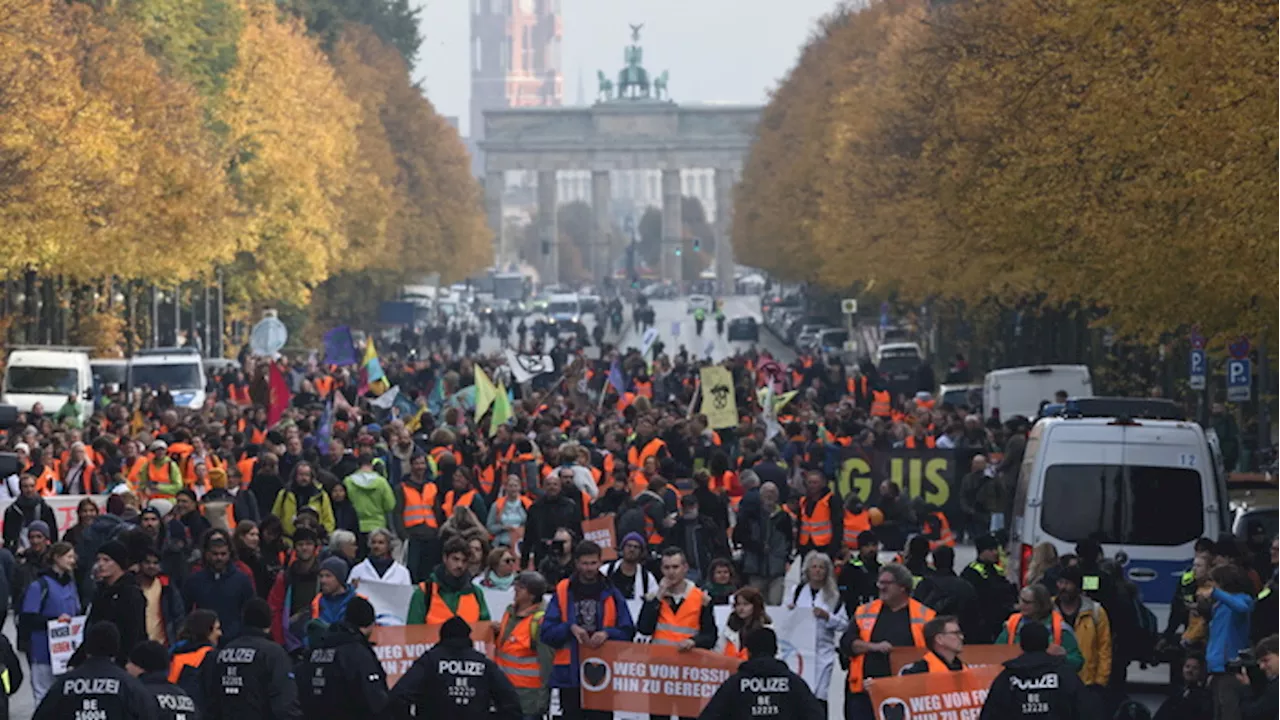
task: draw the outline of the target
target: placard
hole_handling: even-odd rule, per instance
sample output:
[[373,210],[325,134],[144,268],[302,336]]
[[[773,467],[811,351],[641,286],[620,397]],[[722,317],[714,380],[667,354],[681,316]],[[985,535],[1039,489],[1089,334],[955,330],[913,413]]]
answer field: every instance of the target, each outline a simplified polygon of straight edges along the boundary
[[951,673],[929,673],[876,679],[868,684],[867,689],[877,720],[976,720],[979,716],[991,683],[1003,668],[993,665]]
[[[425,625],[375,627],[369,639],[374,643],[374,650],[387,676],[388,687],[393,687],[417,660],[439,641],[439,626]],[[493,628],[490,622],[482,621],[472,624],[471,638],[477,650],[491,657],[494,641]]]
[[615,524],[613,514],[597,518],[582,521],[583,539],[595,542],[601,549],[601,560],[607,562],[618,559]]
[[682,652],[671,646],[617,642],[607,642],[597,649],[581,648],[582,708],[589,710],[646,713],[665,716],[697,717],[722,683],[736,671],[741,661],[721,654],[699,649]]
[[50,656],[50,662],[54,676],[61,675],[67,672],[70,659],[83,640],[83,633],[86,615],[73,616],[67,623],[56,619],[47,621],[47,628]]

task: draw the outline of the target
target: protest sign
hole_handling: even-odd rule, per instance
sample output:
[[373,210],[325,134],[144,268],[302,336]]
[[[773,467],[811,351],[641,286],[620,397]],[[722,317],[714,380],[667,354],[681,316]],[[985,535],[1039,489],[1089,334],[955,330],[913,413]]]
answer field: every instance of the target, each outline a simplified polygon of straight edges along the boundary
[[[78,522],[77,507],[84,498],[92,498],[99,506],[100,511],[104,510],[106,501],[109,495],[90,496],[86,495],[54,495],[44,498],[44,501],[53,511],[59,533],[67,528],[74,526]],[[2,529],[2,521],[4,512],[13,500],[0,501],[0,529]]]
[[86,616],[80,615],[71,618],[69,622],[63,622],[56,619],[47,621],[47,628],[51,666],[54,675],[60,675],[67,672],[70,659],[83,640],[83,632]]
[[603,517],[582,521],[583,539],[592,541],[599,545],[602,551],[601,559],[606,562],[614,560],[618,557],[616,549],[616,534],[614,518],[611,514]]
[[590,710],[646,713],[663,716],[697,717],[722,683],[737,670],[740,660],[706,650],[679,651],[674,647],[635,643],[607,642],[598,649],[582,649],[581,673],[582,685],[582,708]]
[[812,691],[818,692],[819,666],[816,650],[816,622],[811,608],[789,609],[785,607],[772,607],[768,609],[778,641],[778,658],[786,662],[790,669],[805,680]]
[[709,428],[720,428],[737,427],[739,420],[736,403],[733,377],[729,370],[720,366],[706,366],[701,369],[700,382],[702,393],[701,412],[707,416]]
[[407,612],[416,586],[391,583],[363,579],[358,581],[358,591],[373,605],[377,624],[381,626],[398,626],[406,624]]
[[993,665],[951,673],[930,673],[875,679],[867,688],[877,720],[977,720],[991,684],[1002,668]]
[[[373,631],[370,639],[374,644],[374,650],[387,676],[388,687],[392,687],[409,669],[411,665],[439,641],[439,626],[424,625],[376,627]],[[493,630],[490,622],[484,621],[472,624],[471,638],[477,650],[491,656],[493,644]]]
[[[1020,655],[1022,650],[1016,645],[965,645],[961,655],[961,659],[967,667],[996,666],[1001,666],[1004,662]],[[890,651],[890,665],[892,673],[896,675],[905,667],[923,658],[926,651],[924,648],[908,647],[901,647]]]

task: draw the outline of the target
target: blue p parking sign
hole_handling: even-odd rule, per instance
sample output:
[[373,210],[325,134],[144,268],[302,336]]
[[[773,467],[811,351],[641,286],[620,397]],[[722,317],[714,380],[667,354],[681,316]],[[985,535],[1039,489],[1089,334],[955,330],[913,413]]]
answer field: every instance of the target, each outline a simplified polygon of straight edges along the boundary
[[1207,358],[1205,349],[1191,349],[1189,359],[1189,385],[1190,389],[1199,391],[1206,387],[1207,377]]
[[1229,359],[1227,363],[1227,375],[1226,379],[1227,393],[1227,400],[1231,402],[1247,402],[1251,396],[1251,360],[1246,359]]

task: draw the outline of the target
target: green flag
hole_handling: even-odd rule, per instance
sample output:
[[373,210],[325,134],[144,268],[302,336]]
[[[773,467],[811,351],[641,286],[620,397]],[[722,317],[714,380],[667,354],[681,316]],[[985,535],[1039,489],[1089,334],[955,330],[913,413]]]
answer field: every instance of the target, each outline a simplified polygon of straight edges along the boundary
[[478,423],[480,419],[494,402],[497,392],[493,383],[479,364],[473,365],[474,371],[475,399],[475,419]]
[[495,435],[499,426],[507,422],[512,416],[512,411],[511,402],[504,385],[500,380],[496,390],[495,396],[492,400],[492,404],[493,408],[490,427],[490,436]]

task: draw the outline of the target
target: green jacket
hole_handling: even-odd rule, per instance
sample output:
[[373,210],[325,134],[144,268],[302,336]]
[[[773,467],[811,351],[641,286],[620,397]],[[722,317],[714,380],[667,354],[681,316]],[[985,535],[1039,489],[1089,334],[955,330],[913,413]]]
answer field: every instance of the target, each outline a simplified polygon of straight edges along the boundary
[[[479,621],[489,621],[491,617],[486,602],[484,593],[471,582],[467,582],[460,591],[448,591],[438,580],[443,571],[441,567],[437,567],[432,573],[428,581],[432,588],[440,592],[440,596],[451,610],[456,611],[460,597],[469,594],[475,596],[480,610]],[[406,625],[419,625],[426,624],[426,618],[429,605],[429,600],[423,589],[424,583],[420,583],[415,589],[413,593],[406,618]]]
[[[1074,632],[1071,626],[1063,622],[1061,644],[1066,652],[1065,661],[1073,672],[1079,673],[1084,665],[1084,658],[1081,652]],[[1007,632],[1007,627],[1003,627],[994,644],[999,645],[1010,644]],[[1020,642],[1020,631],[1025,619],[1019,623],[1014,639],[1014,644]],[[1045,627],[1051,630],[1050,642],[1053,643],[1051,618],[1046,618],[1044,622]]]
[[346,477],[343,481],[349,499],[356,511],[359,521],[359,532],[366,533],[376,529],[388,527],[388,514],[394,512],[396,505],[395,494],[386,478],[374,471],[366,471],[360,470]]
[[[294,521],[298,508],[297,496],[292,488],[287,487],[279,491],[270,511],[280,519],[286,536],[292,538],[295,531]],[[323,489],[317,487],[317,492],[308,500],[307,505],[315,509],[319,515],[321,523],[327,533],[332,533],[337,525],[329,496]]]

